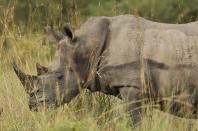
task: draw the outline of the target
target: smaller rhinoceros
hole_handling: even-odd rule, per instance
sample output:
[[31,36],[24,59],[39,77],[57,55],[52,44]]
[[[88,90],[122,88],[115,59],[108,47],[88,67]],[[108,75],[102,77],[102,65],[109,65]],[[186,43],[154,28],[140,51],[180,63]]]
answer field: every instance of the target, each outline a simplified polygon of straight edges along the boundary
[[197,118],[198,96],[198,54],[197,50],[198,42],[198,22],[180,25],[176,24],[166,24],[153,22],[142,18],[129,15],[112,17],[95,17],[90,19],[86,22],[77,30],[74,33],[70,25],[63,26],[63,35],[59,35],[52,31],[50,27],[46,27],[46,31],[52,41],[57,42],[56,56],[51,65],[47,68],[37,64],[37,76],[28,75],[24,73],[14,64],[13,66],[16,73],[30,97],[29,102],[29,106],[31,110],[35,110],[44,105],[48,107],[57,107],[71,101],[74,97],[78,95],[81,89],[87,88],[92,92],[98,91],[121,98],[129,104],[128,108],[130,112],[132,120],[136,126],[140,122],[142,109],[141,108],[142,103],[152,102],[159,105],[159,109],[181,117],[192,118]]

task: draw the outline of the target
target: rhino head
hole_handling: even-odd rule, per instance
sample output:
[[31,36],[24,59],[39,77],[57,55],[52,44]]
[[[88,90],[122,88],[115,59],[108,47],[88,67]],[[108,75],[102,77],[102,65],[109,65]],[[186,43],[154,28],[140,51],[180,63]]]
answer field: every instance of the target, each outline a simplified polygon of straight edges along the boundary
[[57,35],[57,33],[53,31],[49,26],[45,28],[46,32],[51,40],[54,42],[58,42],[55,57],[55,59],[49,67],[44,67],[37,63],[36,66],[37,71],[37,75],[30,75],[25,73],[17,66],[15,62],[13,62],[13,68],[16,74],[20,80],[25,90],[29,96],[29,108],[32,110],[36,111],[44,108],[47,107],[55,108],[66,103],[70,102],[72,98],[73,98],[79,93],[80,83],[80,79],[75,69],[75,65],[73,60],[74,48],[74,37],[73,32],[70,26],[66,25],[63,27],[64,35]]

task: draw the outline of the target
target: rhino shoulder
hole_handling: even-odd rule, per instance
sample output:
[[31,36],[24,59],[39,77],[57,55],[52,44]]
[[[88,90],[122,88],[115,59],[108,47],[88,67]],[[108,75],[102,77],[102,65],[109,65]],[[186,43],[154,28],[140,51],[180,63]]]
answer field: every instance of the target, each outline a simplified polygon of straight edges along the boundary
[[80,27],[83,28],[91,28],[89,27],[94,25],[95,26],[99,23],[105,24],[109,24],[111,18],[110,17],[100,16],[95,16],[90,18]]

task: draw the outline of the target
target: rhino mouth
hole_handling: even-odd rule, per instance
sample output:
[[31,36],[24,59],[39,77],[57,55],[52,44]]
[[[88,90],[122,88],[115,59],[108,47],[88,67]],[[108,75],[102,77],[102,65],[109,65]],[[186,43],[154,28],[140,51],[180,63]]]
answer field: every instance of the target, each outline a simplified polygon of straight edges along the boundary
[[37,104],[31,104],[33,103],[29,104],[29,108],[31,111],[35,111],[38,112],[39,111],[52,109],[53,110],[57,108],[56,104],[50,104],[49,102],[45,101],[46,102],[42,102]]

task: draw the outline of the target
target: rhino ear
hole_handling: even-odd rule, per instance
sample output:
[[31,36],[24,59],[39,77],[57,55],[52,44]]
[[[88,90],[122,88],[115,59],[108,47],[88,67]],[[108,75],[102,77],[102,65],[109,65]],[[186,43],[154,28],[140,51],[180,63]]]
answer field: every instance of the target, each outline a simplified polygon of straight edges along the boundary
[[62,34],[59,32],[53,30],[51,26],[46,26],[44,29],[44,31],[48,38],[50,42],[54,43],[58,43],[60,40],[64,38],[63,34]]
[[63,34],[70,38],[72,40],[74,37],[74,35],[72,27],[70,23],[67,23],[63,25],[62,30]]
[[13,62],[12,65],[15,72],[22,84],[25,90],[28,94],[30,94],[34,88],[34,82],[37,78],[37,76],[28,75],[21,71],[17,66],[15,62]]
[[48,68],[43,66],[38,63],[36,63],[37,75],[42,75],[47,73],[48,72]]

